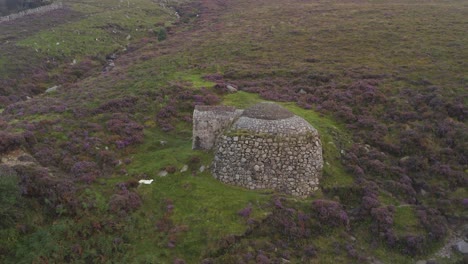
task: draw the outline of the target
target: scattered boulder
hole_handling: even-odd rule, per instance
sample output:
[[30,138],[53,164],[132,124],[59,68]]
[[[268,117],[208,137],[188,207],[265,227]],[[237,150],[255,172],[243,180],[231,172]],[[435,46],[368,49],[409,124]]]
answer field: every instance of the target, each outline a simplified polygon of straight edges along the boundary
[[465,255],[468,254],[468,244],[465,240],[461,240],[459,241],[453,245],[453,249],[458,252]]
[[111,54],[106,56],[106,59],[109,60],[113,60],[117,59],[117,55],[114,53]]
[[169,173],[165,170],[163,170],[159,172],[158,175],[158,176],[163,177],[167,176],[168,174]]
[[188,169],[188,165],[184,165],[180,171],[182,173],[187,171]]
[[233,93],[237,92],[238,90],[236,87],[230,84],[229,83],[226,87],[228,91],[228,92]]
[[45,93],[49,93],[56,92],[58,90],[59,86],[55,85],[55,86],[48,88],[45,92]]

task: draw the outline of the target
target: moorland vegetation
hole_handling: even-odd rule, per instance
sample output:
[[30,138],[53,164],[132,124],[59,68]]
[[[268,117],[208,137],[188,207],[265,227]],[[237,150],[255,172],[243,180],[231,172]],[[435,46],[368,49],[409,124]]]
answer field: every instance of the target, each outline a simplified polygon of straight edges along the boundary
[[[459,233],[468,216],[467,172],[468,168],[467,88],[468,36],[466,32],[468,9],[467,1],[394,0],[390,1],[214,0],[138,0],[118,1],[66,0],[65,8],[0,24],[0,263],[213,263],[378,263],[413,263],[417,260],[434,258],[441,263],[462,263],[464,256],[453,251],[450,258],[443,258],[438,250]],[[264,100],[275,101],[312,124],[320,133],[323,146],[324,168],[320,191],[304,200],[268,190],[253,191],[226,185],[213,178],[208,169],[213,153],[191,150],[191,125],[194,106],[222,104],[244,108]],[[151,185],[138,185],[138,179],[156,179]],[[239,93],[228,93],[227,85],[238,87]]]

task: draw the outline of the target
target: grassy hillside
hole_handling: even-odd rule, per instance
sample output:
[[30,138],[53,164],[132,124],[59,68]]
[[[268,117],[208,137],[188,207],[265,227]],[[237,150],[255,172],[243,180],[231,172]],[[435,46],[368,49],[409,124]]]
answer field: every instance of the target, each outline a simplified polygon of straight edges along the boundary
[[[0,187],[1,193],[0,262],[7,263],[300,263],[413,263],[418,260],[435,258],[440,263],[462,263],[464,257],[456,252],[444,259],[437,251],[458,232],[467,219],[467,84],[468,38],[466,34],[468,7],[466,1],[393,1],[209,0],[179,0],[79,1],[67,0],[65,9],[0,24]],[[194,106],[223,104],[243,108],[264,100],[275,101],[310,122],[320,132],[325,163],[320,190],[304,200],[268,190],[248,190],[219,183],[210,174],[211,153],[191,150],[191,119]],[[137,185],[139,179],[155,179],[151,185]],[[240,91],[232,94],[227,92],[226,85],[237,86]],[[59,87],[55,91],[44,93],[51,86]]]

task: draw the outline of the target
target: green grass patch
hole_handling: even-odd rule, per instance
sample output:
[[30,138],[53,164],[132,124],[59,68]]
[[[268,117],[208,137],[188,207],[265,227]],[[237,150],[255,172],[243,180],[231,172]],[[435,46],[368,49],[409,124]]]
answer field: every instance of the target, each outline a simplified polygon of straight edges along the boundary
[[257,103],[267,101],[263,99],[257,94],[249,93],[241,91],[239,91],[239,92],[231,94],[226,95],[223,99],[223,103],[224,105],[233,106],[240,109],[244,109]]
[[207,87],[212,87],[216,84],[213,82],[204,80],[203,78],[200,74],[196,74],[183,72],[178,72],[174,74],[173,79],[176,80],[186,81],[191,83],[194,88],[200,88],[204,87],[209,88]]
[[146,174],[150,176],[154,176],[161,170],[168,166],[174,166],[179,170],[188,162],[190,158],[196,156],[201,158],[201,164],[208,165],[210,160],[209,154],[201,151],[192,151],[191,130],[186,126],[186,130],[179,130],[174,133],[165,133],[156,128],[145,129],[145,140],[143,144],[138,147],[134,154],[130,156],[133,161],[128,170],[130,174]]
[[[269,200],[270,195],[263,191],[251,191],[243,188],[226,185],[213,178],[208,168],[204,172],[200,172],[200,166],[207,166],[211,163],[212,153],[192,150],[189,130],[178,134],[170,133],[164,133],[155,128],[145,131],[145,143],[141,145],[131,157],[133,161],[127,169],[130,174],[145,174],[156,180],[150,185],[140,186],[138,190],[144,200],[144,205],[134,216],[136,220],[136,225],[131,235],[134,246],[129,254],[134,256],[139,261],[158,262],[162,263],[171,262],[176,256],[184,259],[190,263],[198,263],[203,254],[217,247],[218,240],[230,234],[240,235],[245,231],[247,226],[244,219],[237,215],[238,211],[250,204],[254,207],[253,217],[262,218],[267,214],[259,206]],[[175,225],[185,226],[186,230],[176,235],[176,247],[172,249],[167,248],[167,238],[155,231],[155,223],[162,217],[164,209],[164,202],[167,198],[173,202],[175,208],[172,218]],[[177,167],[177,171],[164,177],[156,176],[160,170],[169,165]],[[200,157],[200,162],[194,165],[189,163],[190,157]],[[184,164],[189,165],[189,170],[183,173],[179,171]],[[161,141],[166,142],[161,146]]]
[[378,199],[382,204],[387,205],[398,205],[399,203],[399,201],[390,194],[391,193],[381,191],[379,194]]
[[36,50],[41,53],[57,58],[78,58],[84,56],[102,56],[118,50],[124,50],[126,45],[134,40],[146,36],[154,36],[155,24],[164,24],[174,19],[169,12],[153,1],[147,0],[135,0],[120,2],[106,0],[97,2],[92,1],[76,3],[71,3],[70,6],[74,10],[88,14],[87,16],[78,21],[62,25],[41,31],[34,35],[22,40],[17,43],[19,46],[28,47]]
[[453,199],[461,199],[468,198],[468,190],[465,188],[457,188],[454,192],[450,192],[449,196]]
[[395,249],[391,249],[387,246],[385,241],[379,239],[372,232],[368,232],[371,227],[371,221],[370,220],[366,221],[360,221],[357,226],[353,227],[353,236],[357,237],[356,243],[354,246],[355,248],[359,248],[367,255],[373,256],[382,263],[395,263],[410,264],[414,264],[415,260],[411,256],[399,254]]
[[414,209],[412,206],[402,205],[401,206],[397,206],[395,211],[394,218],[394,229],[397,235],[420,234],[425,234],[420,225]]

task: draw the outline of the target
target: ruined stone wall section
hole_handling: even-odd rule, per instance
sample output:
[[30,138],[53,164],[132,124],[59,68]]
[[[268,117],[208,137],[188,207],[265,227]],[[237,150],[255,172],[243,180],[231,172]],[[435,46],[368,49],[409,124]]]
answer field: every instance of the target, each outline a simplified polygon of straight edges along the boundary
[[36,8],[24,10],[17,13],[11,14],[6,16],[0,17],[0,23],[5,22],[11,21],[25,16],[27,15],[36,14],[40,14],[48,12],[54,10],[63,8],[64,6],[62,2],[56,2],[58,3],[53,3],[49,5],[41,6]]
[[237,110],[234,108],[223,107],[225,108],[215,107],[197,106],[194,111],[193,116],[193,132],[192,149],[209,150],[213,148],[217,137],[223,133],[242,113],[242,110]]
[[212,170],[214,177],[225,183],[241,186],[251,189],[271,189],[297,196],[306,196],[317,190],[323,166],[322,149],[318,133],[314,130],[300,134],[271,136],[260,133],[244,134],[228,133],[219,137],[216,146]]

